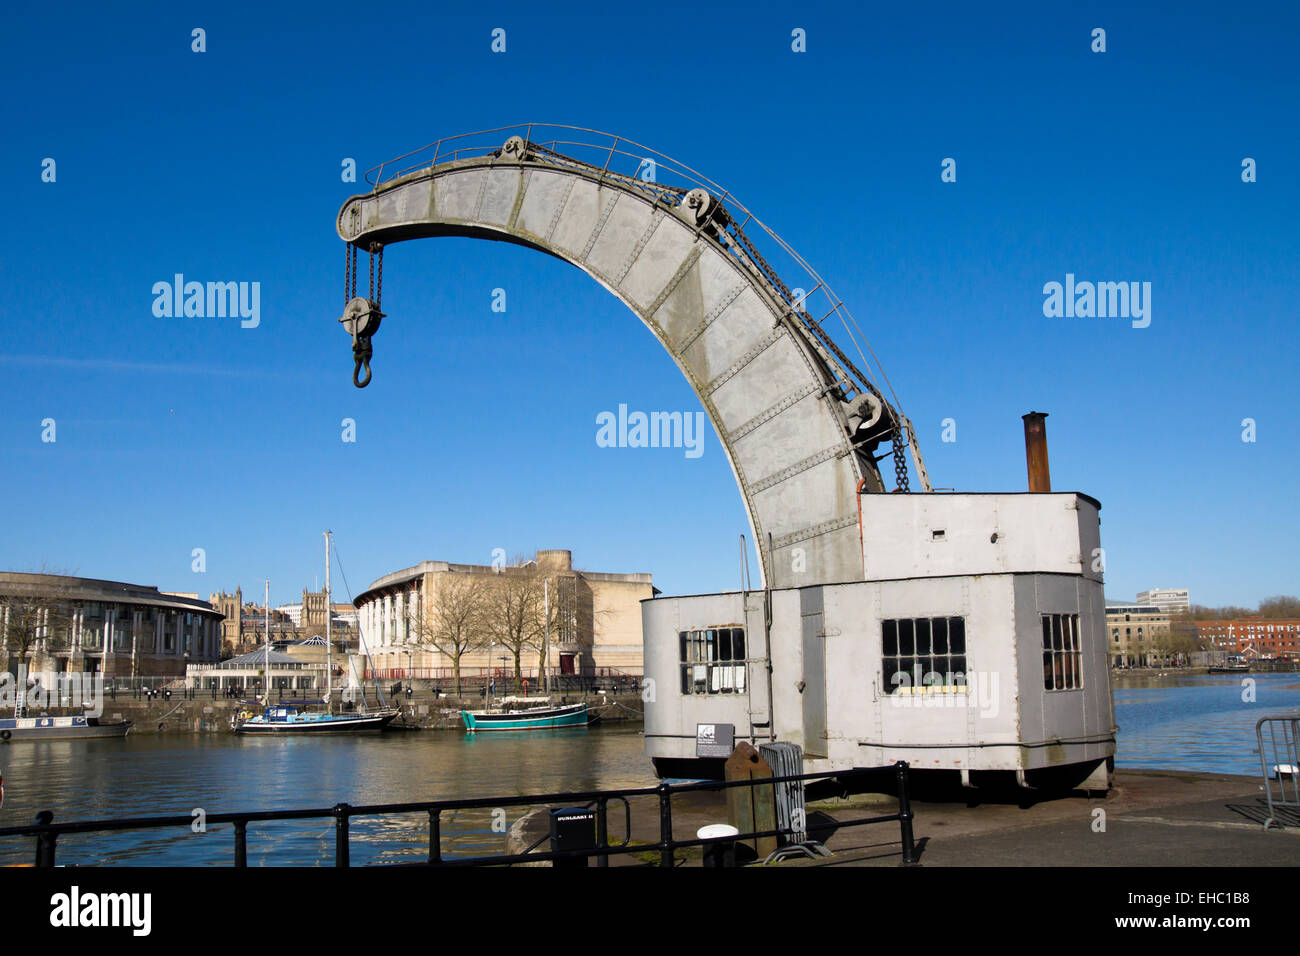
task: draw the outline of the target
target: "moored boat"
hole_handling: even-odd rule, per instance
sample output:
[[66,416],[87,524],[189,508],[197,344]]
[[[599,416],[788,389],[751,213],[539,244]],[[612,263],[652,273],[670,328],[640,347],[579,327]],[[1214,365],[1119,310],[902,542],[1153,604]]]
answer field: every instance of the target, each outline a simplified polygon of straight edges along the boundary
[[236,733],[256,735],[365,733],[382,731],[398,714],[398,710],[390,709],[368,712],[335,714],[304,711],[297,703],[281,703],[266,707],[262,714],[239,719],[235,727]]
[[487,711],[461,711],[467,731],[497,731],[542,730],[569,727],[584,727],[596,721],[586,702],[570,705],[495,712]]
[[104,722],[95,717],[77,715],[73,716],[56,716],[22,717],[0,719],[0,741],[64,740],[73,739],[124,737],[133,725],[131,721],[116,721]]

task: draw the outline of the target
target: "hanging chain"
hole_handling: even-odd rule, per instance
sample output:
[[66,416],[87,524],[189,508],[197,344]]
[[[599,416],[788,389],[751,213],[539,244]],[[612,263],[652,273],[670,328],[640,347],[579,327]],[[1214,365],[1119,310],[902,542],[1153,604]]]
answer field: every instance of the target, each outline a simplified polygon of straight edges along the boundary
[[904,444],[902,436],[903,427],[897,424],[893,436],[893,455],[897,484],[896,491],[905,493],[910,492],[909,478],[904,453]]
[[[377,324],[382,292],[383,248],[382,244],[372,242],[369,247],[370,258],[369,293],[368,304],[374,315],[374,321],[370,326],[372,331]],[[365,388],[369,383],[372,376],[370,364],[373,354],[370,335],[354,332],[354,341],[353,345],[354,365],[353,383],[357,388]],[[359,270],[356,261],[357,246],[350,244],[349,272],[352,287],[350,301],[355,298],[355,286]],[[376,277],[376,255],[378,259],[378,276]],[[364,366],[365,372],[364,380],[360,375]]]
[[350,291],[352,284],[352,245],[349,241],[345,248],[345,310],[351,299]]

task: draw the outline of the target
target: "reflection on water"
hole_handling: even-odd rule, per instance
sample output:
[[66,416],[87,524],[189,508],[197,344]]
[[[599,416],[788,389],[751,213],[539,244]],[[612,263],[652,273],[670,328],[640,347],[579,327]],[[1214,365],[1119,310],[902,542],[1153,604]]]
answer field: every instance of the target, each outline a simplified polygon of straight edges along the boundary
[[[1158,768],[1252,775],[1261,773],[1254,725],[1261,717],[1295,712],[1300,706],[1300,674],[1262,674],[1147,677],[1116,677],[1115,686],[1116,721],[1120,727],[1116,765],[1123,767]],[[1242,699],[1249,687],[1245,680],[1253,682],[1254,703]]]
[[[39,810],[52,809],[57,820],[191,813],[196,807],[212,813],[246,810],[320,808],[343,802],[358,805],[654,785],[655,781],[638,725],[615,725],[567,730],[469,735],[450,731],[321,738],[259,738],[219,734],[195,736],[129,736],[125,739],[12,744],[0,747],[0,767],[6,791],[0,826],[28,824]],[[203,834],[177,829],[60,837],[59,863],[121,862],[142,865],[229,865],[233,859],[233,827],[212,825]],[[331,865],[335,849],[332,819],[249,824],[248,865]],[[352,819],[352,864],[427,859],[428,816],[419,815]],[[493,831],[491,810],[450,813],[442,818],[444,857],[505,851],[506,834]],[[0,863],[31,862],[32,841],[0,840]],[[507,826],[521,816],[523,809],[506,807]]]

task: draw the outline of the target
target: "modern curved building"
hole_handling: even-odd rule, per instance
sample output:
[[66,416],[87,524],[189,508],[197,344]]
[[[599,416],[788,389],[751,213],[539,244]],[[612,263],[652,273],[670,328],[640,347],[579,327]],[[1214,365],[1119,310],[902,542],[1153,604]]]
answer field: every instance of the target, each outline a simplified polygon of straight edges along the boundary
[[183,677],[188,663],[214,662],[220,660],[222,615],[198,596],[164,593],[153,587],[106,580],[46,574],[0,572],[0,655],[9,673],[16,673],[20,661],[30,670],[85,672],[124,677]]

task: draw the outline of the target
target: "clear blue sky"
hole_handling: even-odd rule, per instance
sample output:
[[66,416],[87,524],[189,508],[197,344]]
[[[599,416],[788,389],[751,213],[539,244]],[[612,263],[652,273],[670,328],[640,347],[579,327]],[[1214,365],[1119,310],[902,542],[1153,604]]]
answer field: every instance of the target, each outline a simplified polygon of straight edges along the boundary
[[[339,179],[344,156],[365,168],[443,136],[532,120],[605,129],[645,143],[719,181],[799,250],[844,298],[869,337],[919,433],[935,485],[963,490],[1024,490],[1022,412],[1047,410],[1053,484],[1101,499],[1109,597],[1126,599],[1142,588],[1187,586],[1198,604],[1246,603],[1297,591],[1297,288],[1300,284],[1296,4],[683,4],[317,4],[286,11],[272,4],[20,5],[7,11],[0,48],[4,87],[0,176],[5,184],[0,427],[6,519],[0,527],[0,569],[51,567],[189,592],[235,588],[289,602],[322,574],[322,530],[334,529],[353,593],[381,575],[427,558],[489,563],[493,549],[569,548],[586,569],[649,572],[668,594],[735,588],[738,535],[749,530],[732,475],[711,430],[698,460],[673,449],[598,449],[595,416],[606,409],[695,410],[700,406],[669,358],[632,314],[578,270],[523,248],[471,240],[413,241],[389,250],[373,385],[353,389],[349,343],[339,328],[343,249],[333,227],[339,204],[358,189]],[[180,272],[193,279],[261,282],[261,326],[242,330],[237,319],[155,319],[151,286]],[[1152,323],[1044,317],[1042,285],[1065,277],[1152,283]],[[940,183],[942,158],[957,159],[957,183]],[[492,28],[507,29],[507,53],[490,52]],[[1107,29],[1107,53],[1090,52],[1092,28]],[[1242,158],[1258,161],[1258,183],[1241,182]],[[207,53],[191,53],[191,28],[206,29]],[[342,418],[357,420],[357,443],[340,441]],[[205,548],[207,573],[191,573],[191,549]],[[495,287],[508,290],[506,314],[489,309]],[[790,51],[793,28],[807,30],[807,53]],[[57,442],[41,443],[42,419],[56,419]],[[41,182],[43,158],[57,160],[57,182]],[[958,441],[940,442],[940,421],[952,417]],[[1257,442],[1242,442],[1242,418],[1256,420]]]

